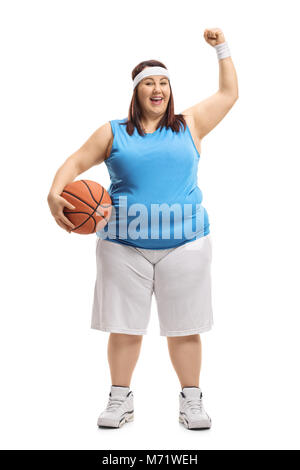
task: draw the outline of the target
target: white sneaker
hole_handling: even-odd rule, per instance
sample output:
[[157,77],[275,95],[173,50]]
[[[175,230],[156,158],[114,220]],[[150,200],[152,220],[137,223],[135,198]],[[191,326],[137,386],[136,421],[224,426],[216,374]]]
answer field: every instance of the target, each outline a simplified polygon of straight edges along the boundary
[[98,427],[104,426],[107,427],[119,428],[125,423],[133,420],[134,418],[133,393],[130,389],[130,387],[116,386],[112,385],[111,390],[109,394],[109,400],[106,409],[100,415],[97,422]]
[[202,401],[202,390],[198,387],[184,387],[180,393],[179,398],[179,422],[183,423],[186,428],[191,429],[206,429],[210,428],[212,423],[211,419],[208,415],[204,409]]

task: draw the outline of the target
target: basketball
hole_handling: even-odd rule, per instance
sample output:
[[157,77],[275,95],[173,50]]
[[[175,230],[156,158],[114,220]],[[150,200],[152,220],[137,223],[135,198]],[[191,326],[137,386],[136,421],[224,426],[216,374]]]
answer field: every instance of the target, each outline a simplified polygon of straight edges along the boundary
[[72,232],[80,234],[91,234],[103,228],[108,222],[111,215],[112,207],[112,202],[110,196],[104,187],[95,181],[87,180],[78,180],[66,185],[61,194],[62,197],[72,204],[75,208],[74,210],[66,208],[62,211],[75,227]]

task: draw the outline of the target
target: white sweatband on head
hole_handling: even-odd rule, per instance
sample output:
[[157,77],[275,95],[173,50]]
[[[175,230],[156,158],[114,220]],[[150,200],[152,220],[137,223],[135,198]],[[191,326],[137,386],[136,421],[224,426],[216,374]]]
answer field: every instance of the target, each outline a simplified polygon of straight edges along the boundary
[[148,67],[144,69],[134,78],[133,83],[133,91],[135,88],[142,79],[148,76],[155,75],[163,75],[167,77],[170,81],[170,75],[167,69],[164,68],[159,66],[149,66],[151,67],[146,66]]
[[231,56],[230,50],[229,49],[228,44],[226,41],[222,43],[215,46],[214,47],[217,53],[218,60]]

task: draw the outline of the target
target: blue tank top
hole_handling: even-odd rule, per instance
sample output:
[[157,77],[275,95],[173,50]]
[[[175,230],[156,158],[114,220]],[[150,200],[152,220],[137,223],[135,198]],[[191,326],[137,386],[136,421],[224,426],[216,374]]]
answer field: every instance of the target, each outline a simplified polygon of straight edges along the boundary
[[105,227],[96,232],[98,237],[114,242],[145,249],[166,249],[176,247],[206,235],[210,232],[207,210],[202,205],[202,193],[197,184],[197,174],[200,155],[196,148],[188,126],[184,129],[182,125],[178,134],[170,128],[158,128],[155,132],[140,136],[136,128],[132,136],[128,135],[125,125],[119,124],[128,120],[124,119],[110,121],[114,138],[110,155],[105,161],[110,177],[111,182],[108,192],[112,200],[113,210],[110,220]]

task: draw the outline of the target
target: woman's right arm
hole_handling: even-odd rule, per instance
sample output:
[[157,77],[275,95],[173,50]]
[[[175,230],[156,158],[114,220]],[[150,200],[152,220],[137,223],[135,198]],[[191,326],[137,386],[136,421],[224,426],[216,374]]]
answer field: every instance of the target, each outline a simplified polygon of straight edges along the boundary
[[74,226],[63,213],[64,207],[74,210],[74,206],[60,195],[67,184],[73,182],[77,176],[86,171],[92,167],[101,163],[105,160],[107,150],[113,136],[110,123],[107,122],[94,132],[86,142],[74,153],[69,157],[57,171],[48,194],[47,200],[51,212],[57,224],[62,228],[70,232]]

